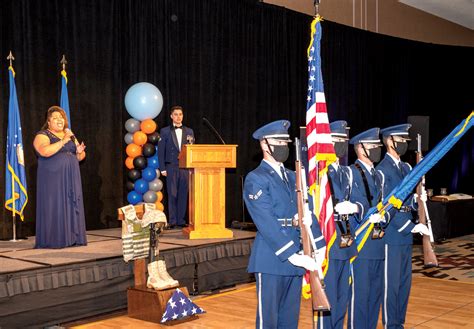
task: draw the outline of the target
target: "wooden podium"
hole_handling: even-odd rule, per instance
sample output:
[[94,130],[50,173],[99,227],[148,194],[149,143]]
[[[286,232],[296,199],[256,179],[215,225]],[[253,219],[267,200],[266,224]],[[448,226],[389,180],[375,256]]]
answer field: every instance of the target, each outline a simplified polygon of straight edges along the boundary
[[225,227],[225,168],[236,168],[236,151],[237,145],[218,145],[196,144],[185,144],[180,153],[179,162],[180,168],[185,168],[190,169],[189,184],[189,227],[183,228],[183,234],[190,239],[227,238],[233,238],[233,232]]

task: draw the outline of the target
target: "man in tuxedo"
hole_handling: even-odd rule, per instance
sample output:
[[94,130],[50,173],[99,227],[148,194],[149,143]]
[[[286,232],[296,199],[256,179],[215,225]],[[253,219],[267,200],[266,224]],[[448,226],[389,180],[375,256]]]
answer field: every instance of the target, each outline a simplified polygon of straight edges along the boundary
[[160,140],[158,144],[158,151],[160,168],[161,174],[167,178],[168,208],[168,229],[172,229],[176,227],[183,227],[187,226],[185,219],[188,193],[188,178],[189,174],[187,169],[180,169],[178,158],[181,149],[184,144],[190,144],[194,143],[194,133],[192,129],[183,125],[183,108],[180,106],[173,106],[170,111],[170,117],[172,121],[171,125],[160,129]]

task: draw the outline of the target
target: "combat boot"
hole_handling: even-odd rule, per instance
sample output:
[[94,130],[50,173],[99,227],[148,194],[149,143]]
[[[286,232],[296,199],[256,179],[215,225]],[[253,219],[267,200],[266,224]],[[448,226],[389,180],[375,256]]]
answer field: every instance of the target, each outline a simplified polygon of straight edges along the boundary
[[161,277],[160,278],[158,267],[158,261],[155,261],[148,264],[148,273],[147,286],[148,288],[152,288],[156,290],[164,290],[170,288],[169,283]]
[[167,271],[165,261],[163,260],[159,260],[157,261],[158,265],[158,271],[160,276],[169,286],[169,288],[177,287],[179,286],[179,282],[171,277]]

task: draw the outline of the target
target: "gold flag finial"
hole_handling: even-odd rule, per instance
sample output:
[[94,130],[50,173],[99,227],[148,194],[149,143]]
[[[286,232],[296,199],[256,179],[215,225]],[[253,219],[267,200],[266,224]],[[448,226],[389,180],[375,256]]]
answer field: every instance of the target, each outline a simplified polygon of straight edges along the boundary
[[11,67],[12,65],[12,61],[15,60],[15,59],[12,54],[12,53],[11,49],[7,58],[8,61],[9,59],[9,63]]
[[60,62],[62,65],[62,69],[65,70],[65,67],[67,63],[67,61],[64,54],[63,54],[62,58]]
[[316,17],[319,16],[319,10],[320,0],[314,0],[315,14],[314,16]]

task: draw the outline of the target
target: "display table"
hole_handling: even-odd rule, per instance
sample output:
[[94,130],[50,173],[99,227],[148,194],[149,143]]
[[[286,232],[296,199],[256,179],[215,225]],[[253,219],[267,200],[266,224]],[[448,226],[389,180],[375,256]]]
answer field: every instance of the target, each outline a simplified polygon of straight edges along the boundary
[[468,199],[466,200],[460,200],[442,201],[428,200],[427,203],[429,214],[431,221],[434,238],[437,242],[450,238],[467,235],[474,233],[474,199]]

